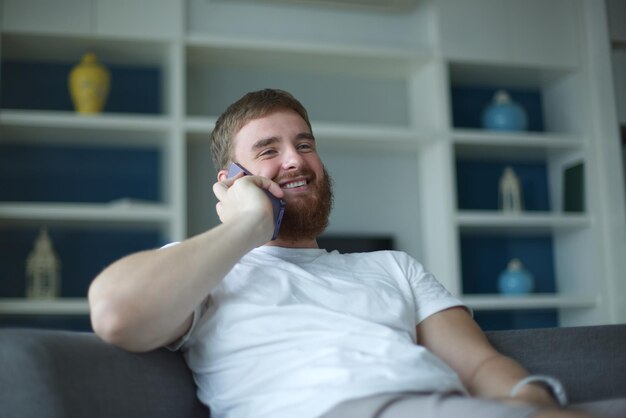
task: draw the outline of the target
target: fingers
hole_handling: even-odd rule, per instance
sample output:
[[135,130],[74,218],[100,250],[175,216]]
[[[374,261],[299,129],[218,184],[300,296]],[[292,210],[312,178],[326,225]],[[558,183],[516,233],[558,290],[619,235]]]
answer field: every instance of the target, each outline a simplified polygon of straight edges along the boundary
[[227,191],[230,186],[228,186],[222,181],[220,181],[213,184],[212,189],[215,196],[217,197],[218,201],[221,201],[226,195]]
[[226,218],[224,217],[223,208],[224,206],[222,202],[218,201],[215,207],[216,207],[216,211],[220,220],[220,221],[224,222]]
[[[284,196],[284,192],[277,183],[265,177],[257,176],[245,176],[245,181],[252,183],[257,186],[257,187],[268,191],[278,198],[282,198]],[[217,182],[213,185],[213,192],[220,202],[225,197],[228,190],[238,180],[244,177],[244,173],[238,173],[236,176]]]
[[267,190],[277,198],[281,198],[284,196],[284,192],[277,183],[267,178],[263,177],[252,177],[252,179],[255,179],[255,184],[259,187],[263,189]]
[[244,176],[244,173],[238,173],[237,175],[231,178],[227,178],[221,181],[214,183],[212,188],[215,195],[220,201],[224,198],[229,188],[233,185],[235,181]]
[[213,191],[218,200],[215,209],[222,223],[226,223],[233,219],[237,219],[241,216],[251,216],[250,215],[264,219],[273,220],[273,214],[272,206],[267,194],[270,193],[279,198],[283,197],[284,193],[278,184],[267,178],[259,176],[244,175],[241,173],[231,178],[222,180],[213,184]]

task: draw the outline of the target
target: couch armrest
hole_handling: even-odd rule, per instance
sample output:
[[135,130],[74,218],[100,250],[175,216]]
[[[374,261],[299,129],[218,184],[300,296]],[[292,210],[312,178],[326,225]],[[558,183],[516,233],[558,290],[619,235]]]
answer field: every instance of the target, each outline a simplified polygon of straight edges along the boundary
[[626,324],[597,326],[486,332],[495,349],[521,362],[531,373],[552,375],[560,379],[565,386],[571,403],[626,397]]
[[180,353],[173,353],[163,349],[141,354],[130,353],[106,344],[93,334],[76,332],[15,329],[1,329],[0,335],[0,403],[3,417],[25,417],[29,416],[45,418],[102,417],[131,418],[148,417],[153,418],[208,417],[208,410],[198,402],[192,377]]

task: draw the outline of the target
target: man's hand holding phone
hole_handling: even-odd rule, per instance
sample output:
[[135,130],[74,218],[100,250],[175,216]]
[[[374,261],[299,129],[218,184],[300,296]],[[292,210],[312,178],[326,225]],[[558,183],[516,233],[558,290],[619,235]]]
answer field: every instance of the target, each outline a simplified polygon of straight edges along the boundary
[[[267,229],[272,231],[271,240],[276,239],[284,211],[285,202],[280,198],[285,194],[276,183],[265,177],[251,175],[247,170],[234,162],[230,167],[227,178],[214,184],[213,190],[219,201],[216,206],[217,213],[223,223],[233,220],[240,221],[244,215],[247,221],[252,221],[256,224],[267,223]],[[267,207],[270,202],[272,207]]]

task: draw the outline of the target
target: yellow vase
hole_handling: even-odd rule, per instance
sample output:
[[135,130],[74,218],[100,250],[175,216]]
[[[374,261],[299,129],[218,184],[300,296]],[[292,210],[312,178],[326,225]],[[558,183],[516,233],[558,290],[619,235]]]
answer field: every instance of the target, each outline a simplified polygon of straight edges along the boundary
[[73,67],[68,78],[70,93],[76,111],[80,113],[90,114],[102,112],[108,96],[110,84],[110,72],[102,65],[98,61],[95,54],[91,53],[86,53],[82,58],[80,63]]

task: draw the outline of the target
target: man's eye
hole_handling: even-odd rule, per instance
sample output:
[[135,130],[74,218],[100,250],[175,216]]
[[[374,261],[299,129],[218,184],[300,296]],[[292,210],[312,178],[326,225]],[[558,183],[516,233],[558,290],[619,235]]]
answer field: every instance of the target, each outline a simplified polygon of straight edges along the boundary
[[306,151],[313,150],[314,148],[311,144],[305,143],[301,143],[303,144],[299,144],[298,147],[299,150]]
[[267,150],[263,150],[259,155],[260,156],[269,156],[274,154],[277,152],[273,149],[265,149]]

